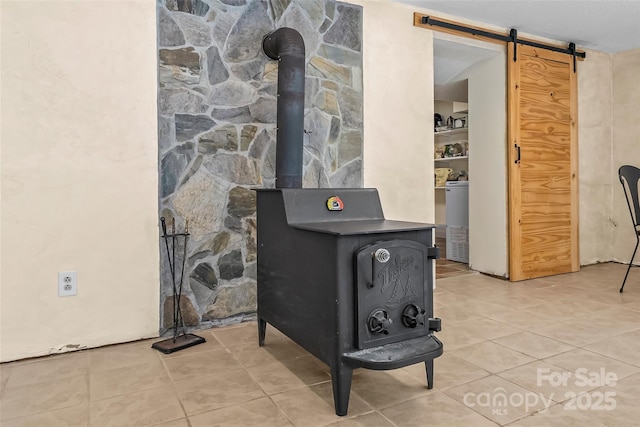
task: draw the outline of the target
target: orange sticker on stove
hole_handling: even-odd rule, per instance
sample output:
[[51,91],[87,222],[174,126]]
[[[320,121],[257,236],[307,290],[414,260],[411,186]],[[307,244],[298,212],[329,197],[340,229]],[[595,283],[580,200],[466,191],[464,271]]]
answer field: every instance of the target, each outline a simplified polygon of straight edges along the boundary
[[344,207],[343,201],[337,196],[332,196],[334,197],[330,197],[327,201],[327,206],[328,210],[333,211],[342,211]]

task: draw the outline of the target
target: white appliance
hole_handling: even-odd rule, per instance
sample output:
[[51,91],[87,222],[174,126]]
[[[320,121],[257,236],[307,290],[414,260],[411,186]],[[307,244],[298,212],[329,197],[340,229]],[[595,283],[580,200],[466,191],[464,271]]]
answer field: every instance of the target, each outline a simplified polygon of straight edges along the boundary
[[468,231],[469,225],[468,190],[469,181],[448,181],[445,186],[446,218],[446,259],[465,263],[469,263],[469,242]]

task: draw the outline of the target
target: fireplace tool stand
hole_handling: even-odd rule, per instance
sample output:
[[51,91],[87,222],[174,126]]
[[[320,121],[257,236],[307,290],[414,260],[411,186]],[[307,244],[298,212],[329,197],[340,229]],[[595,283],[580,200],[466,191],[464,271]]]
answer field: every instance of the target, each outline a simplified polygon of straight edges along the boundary
[[[184,271],[186,258],[187,244],[189,236],[188,227],[188,220],[186,223],[184,233],[176,233],[175,226],[175,218],[172,219],[171,230],[171,234],[167,234],[167,228],[165,218],[161,217],[161,224],[172,282],[173,300],[173,337],[153,344],[151,347],[166,354],[168,354],[206,342],[205,339],[194,334],[186,333],[180,302],[182,294],[182,287],[184,276]],[[181,266],[179,280],[177,282],[176,259],[176,246],[182,246]]]

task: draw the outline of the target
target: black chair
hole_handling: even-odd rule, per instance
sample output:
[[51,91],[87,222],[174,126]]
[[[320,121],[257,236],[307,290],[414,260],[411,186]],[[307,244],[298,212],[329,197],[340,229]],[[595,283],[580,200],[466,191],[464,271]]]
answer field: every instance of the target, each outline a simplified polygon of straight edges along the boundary
[[619,292],[622,293],[627,278],[630,270],[633,265],[633,261],[640,242],[640,203],[638,191],[638,186],[640,179],[640,169],[630,165],[624,165],[619,168],[619,178],[622,185],[632,220],[637,242],[631,258],[629,262],[629,266],[626,273],[621,287]]

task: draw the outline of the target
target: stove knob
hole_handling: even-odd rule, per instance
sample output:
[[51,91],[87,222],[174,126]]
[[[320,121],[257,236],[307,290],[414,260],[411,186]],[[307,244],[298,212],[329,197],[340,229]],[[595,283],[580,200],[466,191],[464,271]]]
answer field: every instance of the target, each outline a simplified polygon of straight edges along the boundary
[[424,325],[424,319],[425,311],[417,305],[413,304],[408,304],[404,309],[402,315],[402,321],[404,325],[411,328],[415,328],[419,325]]
[[375,251],[374,255],[377,261],[381,263],[385,263],[389,261],[391,257],[390,253],[387,249],[381,248]]
[[388,328],[390,327],[393,322],[389,317],[387,312],[383,309],[379,309],[371,313],[369,317],[368,322],[369,330],[373,333],[378,333],[389,334]]

